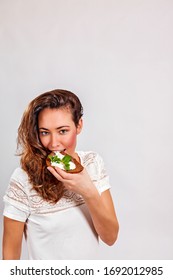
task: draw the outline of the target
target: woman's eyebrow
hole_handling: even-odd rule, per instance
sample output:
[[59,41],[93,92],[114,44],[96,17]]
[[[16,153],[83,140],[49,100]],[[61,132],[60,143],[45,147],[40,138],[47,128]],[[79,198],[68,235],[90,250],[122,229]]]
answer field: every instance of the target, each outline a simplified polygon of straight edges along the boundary
[[39,130],[47,130],[48,132],[48,129],[43,127],[39,127]]
[[69,128],[71,126],[67,125],[62,125],[64,126],[57,127],[56,129]]
[[[71,126],[65,125],[61,126],[56,128],[56,129],[69,128]],[[44,130],[48,131],[49,129],[43,127],[39,127],[39,130]]]

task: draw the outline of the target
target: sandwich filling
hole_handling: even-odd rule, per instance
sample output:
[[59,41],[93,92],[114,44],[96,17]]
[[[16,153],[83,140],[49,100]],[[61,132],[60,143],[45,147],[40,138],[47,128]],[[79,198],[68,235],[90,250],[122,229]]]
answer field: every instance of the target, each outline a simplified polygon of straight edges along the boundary
[[57,151],[53,153],[56,155],[49,155],[48,158],[49,158],[51,162],[51,166],[58,167],[62,169],[63,170],[70,171],[68,170],[73,170],[77,167],[76,166],[73,161],[72,163],[72,158],[71,156],[66,154],[64,155]]

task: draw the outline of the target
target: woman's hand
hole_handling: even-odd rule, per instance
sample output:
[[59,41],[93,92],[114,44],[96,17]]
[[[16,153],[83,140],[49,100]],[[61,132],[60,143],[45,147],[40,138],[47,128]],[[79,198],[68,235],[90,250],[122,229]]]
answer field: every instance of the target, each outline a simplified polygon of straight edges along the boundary
[[53,168],[54,167],[48,167],[48,169],[59,181],[63,182],[64,186],[69,190],[79,194],[83,196],[83,198],[87,198],[95,194],[95,192],[98,192],[89,175],[85,168],[84,168],[82,172],[73,174],[65,172],[65,171],[57,167]]

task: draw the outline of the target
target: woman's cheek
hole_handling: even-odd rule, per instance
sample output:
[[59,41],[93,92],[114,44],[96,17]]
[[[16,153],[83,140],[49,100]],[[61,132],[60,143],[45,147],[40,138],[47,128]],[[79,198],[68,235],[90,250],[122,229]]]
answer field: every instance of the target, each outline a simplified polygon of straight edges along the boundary
[[40,137],[40,141],[42,145],[46,148],[47,148],[48,144],[48,139],[45,138],[47,137]]
[[76,133],[75,133],[71,135],[71,137],[66,140],[66,148],[68,148],[72,147],[72,149],[75,145],[76,147]]

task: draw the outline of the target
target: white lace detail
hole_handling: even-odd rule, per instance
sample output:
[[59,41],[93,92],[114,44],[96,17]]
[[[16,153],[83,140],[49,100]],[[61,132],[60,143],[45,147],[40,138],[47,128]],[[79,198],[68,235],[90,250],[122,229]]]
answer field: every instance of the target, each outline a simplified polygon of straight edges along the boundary
[[66,190],[62,198],[55,204],[46,201],[41,197],[40,197],[34,190],[30,197],[31,213],[43,214],[55,212],[66,209],[70,207],[72,207],[80,205],[84,203],[84,202],[83,198],[79,195],[67,190]]
[[11,180],[9,185],[8,190],[5,196],[4,195],[4,200],[7,201],[13,205],[20,209],[28,212],[29,205],[28,200],[28,198],[24,190],[22,185],[18,182],[14,181],[16,180]]
[[59,211],[67,208],[77,206],[83,204],[84,202],[83,198],[79,195],[72,192],[68,190],[66,190],[62,198],[55,204],[45,201],[34,189],[30,190],[30,195],[28,196],[24,190],[22,185],[16,181],[11,179],[7,194],[5,195],[4,200],[7,201],[12,204],[17,208],[21,210],[29,212],[31,214],[45,214],[47,213]]

